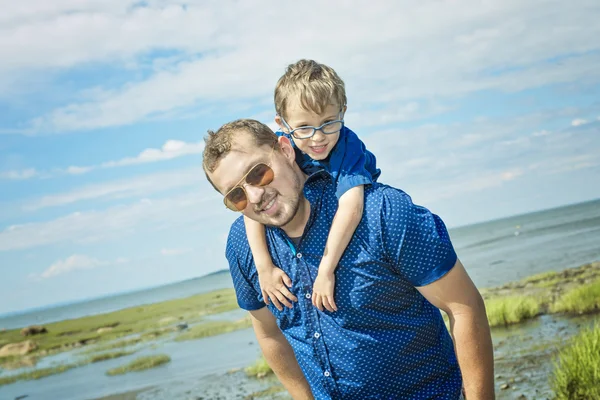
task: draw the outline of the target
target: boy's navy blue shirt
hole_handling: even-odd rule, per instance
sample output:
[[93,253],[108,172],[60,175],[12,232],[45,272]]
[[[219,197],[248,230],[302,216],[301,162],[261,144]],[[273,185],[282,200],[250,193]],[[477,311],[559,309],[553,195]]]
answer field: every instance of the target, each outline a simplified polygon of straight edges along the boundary
[[[304,153],[296,146],[294,141],[299,139],[292,140],[296,154],[296,161],[300,168],[306,173],[310,175],[320,170],[325,170],[331,175],[336,183],[336,195],[339,199],[345,192],[354,187],[361,185],[367,185],[376,182],[382,171],[376,167],[376,158],[373,153],[367,150],[365,145],[355,133],[345,126],[342,127],[338,141],[327,158],[324,160],[314,160]],[[275,133],[280,136],[287,135],[280,131]]]
[[[401,190],[377,183],[365,187],[365,205],[363,217],[335,272],[335,296],[338,312],[320,311],[312,305],[311,294],[330,226],[337,209],[336,187],[329,175],[318,173],[309,177],[304,188],[304,194],[311,204],[310,216],[298,246],[294,246],[281,228],[267,227],[266,234],[269,251],[274,264],[286,272],[293,282],[291,290],[299,299],[292,307],[280,311],[270,304],[268,309],[275,315],[279,327],[294,350],[297,360],[317,399],[459,399],[462,381],[452,342],[439,311],[415,289],[438,280],[455,265],[457,258],[444,224],[440,218],[424,208],[413,204],[409,196]],[[265,307],[261,293],[258,276],[247,239],[242,217],[233,223],[229,235],[226,252],[239,306],[247,310],[256,310]]]

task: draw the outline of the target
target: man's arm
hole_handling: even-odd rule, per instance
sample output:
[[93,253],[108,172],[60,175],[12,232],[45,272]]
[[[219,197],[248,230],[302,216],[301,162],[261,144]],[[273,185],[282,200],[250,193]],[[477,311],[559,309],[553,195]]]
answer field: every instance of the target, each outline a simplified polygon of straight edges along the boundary
[[310,400],[314,399],[309,385],[300,368],[290,345],[277,325],[276,320],[272,313],[265,307],[258,310],[250,311],[251,319],[256,336],[264,356],[273,371],[284,386],[295,400]]
[[450,321],[450,329],[455,345],[455,350],[463,379],[466,400],[494,400],[494,378],[493,349],[490,331],[483,300],[481,296],[461,263],[458,259],[455,265],[448,273],[438,280],[428,285],[416,288],[431,304],[448,313]]

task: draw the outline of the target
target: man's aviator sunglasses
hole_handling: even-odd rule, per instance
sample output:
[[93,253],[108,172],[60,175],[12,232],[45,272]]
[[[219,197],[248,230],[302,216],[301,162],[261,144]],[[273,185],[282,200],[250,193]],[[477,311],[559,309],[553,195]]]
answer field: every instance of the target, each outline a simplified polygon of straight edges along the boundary
[[257,186],[265,186],[271,183],[274,178],[274,172],[270,166],[276,143],[275,143],[271,152],[268,164],[263,163],[259,163],[253,166],[232,189],[227,192],[224,197],[224,203],[227,208],[233,211],[240,212],[246,208],[248,204],[248,198],[245,187],[246,185]]
[[326,135],[333,134],[338,132],[342,129],[344,122],[342,116],[341,110],[337,120],[327,122],[318,127],[310,126],[303,126],[293,129],[291,128],[282,116],[280,116],[283,123],[288,130],[288,134],[297,139],[303,140],[312,138],[319,130]]

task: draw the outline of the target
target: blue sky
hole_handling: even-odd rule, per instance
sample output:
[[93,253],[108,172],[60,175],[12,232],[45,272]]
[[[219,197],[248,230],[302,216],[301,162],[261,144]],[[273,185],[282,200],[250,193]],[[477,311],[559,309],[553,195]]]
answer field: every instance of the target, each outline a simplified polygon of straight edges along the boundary
[[0,22],[0,313],[82,299],[187,279],[225,268],[224,247],[228,228],[236,215],[223,207],[220,196],[206,182],[200,167],[204,133],[232,119],[249,116],[271,124],[274,116],[271,92],[287,64],[310,57],[334,67],[346,82],[348,98],[347,125],[355,130],[377,157],[382,172],[381,181],[404,189],[419,203],[440,214],[451,227],[593,199],[600,197],[600,4],[596,0],[562,1],[345,1],[343,5],[319,2],[223,1],[125,1],[34,0],[3,5]]

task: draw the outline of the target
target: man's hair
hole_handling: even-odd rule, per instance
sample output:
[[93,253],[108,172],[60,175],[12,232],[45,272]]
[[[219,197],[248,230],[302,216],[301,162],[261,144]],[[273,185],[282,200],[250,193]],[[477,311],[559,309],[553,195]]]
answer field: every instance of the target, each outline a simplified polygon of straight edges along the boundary
[[324,109],[333,102],[337,103],[340,107],[344,107],[347,101],[346,99],[345,86],[343,81],[332,68],[312,60],[307,60],[303,59],[288,66],[285,73],[278,81],[275,90],[274,97],[276,112],[281,116],[285,118],[290,98],[295,97],[299,99],[301,106],[305,109],[319,114],[323,113]]
[[275,133],[266,125],[258,121],[250,119],[239,119],[222,125],[217,131],[208,130],[208,135],[204,137],[205,143],[205,147],[203,151],[203,168],[207,178],[215,190],[219,191],[209,177],[208,172],[212,173],[217,168],[219,161],[227,155],[231,150],[233,142],[243,134],[249,135],[253,140],[257,148],[266,145],[272,147],[276,145],[278,139]]

